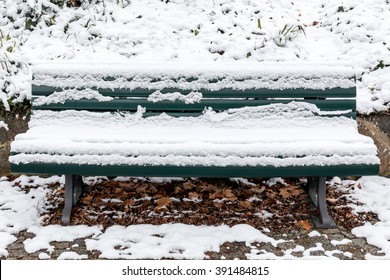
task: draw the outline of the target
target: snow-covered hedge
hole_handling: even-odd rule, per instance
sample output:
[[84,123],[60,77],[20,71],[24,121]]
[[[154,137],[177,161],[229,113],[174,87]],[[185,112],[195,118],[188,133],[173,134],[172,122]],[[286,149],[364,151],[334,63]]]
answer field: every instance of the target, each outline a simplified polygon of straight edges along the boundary
[[0,28],[0,108],[3,107],[8,111],[10,110],[12,105],[31,98],[30,89],[30,74],[28,65],[20,54],[19,44],[18,39],[12,38],[8,35],[4,35]]

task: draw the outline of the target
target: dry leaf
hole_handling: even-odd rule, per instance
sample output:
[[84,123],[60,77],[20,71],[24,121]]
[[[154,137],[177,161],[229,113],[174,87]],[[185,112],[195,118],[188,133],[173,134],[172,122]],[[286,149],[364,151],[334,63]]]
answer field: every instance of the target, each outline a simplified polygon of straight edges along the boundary
[[148,184],[146,183],[142,183],[138,186],[137,186],[136,190],[138,193],[145,192],[148,187]]
[[89,204],[93,201],[94,197],[91,195],[87,195],[85,196],[80,199],[82,203]]
[[157,208],[161,209],[162,208],[166,208],[166,206],[172,202],[171,198],[167,197],[163,197],[161,198],[156,201],[157,205]]
[[188,182],[184,182],[182,185],[183,189],[185,190],[189,190],[194,188],[194,183],[190,182],[192,181],[186,181]]
[[101,198],[97,198],[96,201],[91,203],[92,206],[99,207],[99,208],[103,206],[106,206],[106,203],[101,200]]
[[124,201],[123,204],[125,208],[128,208],[134,205],[135,203],[136,202],[132,199],[128,199]]
[[117,185],[119,185],[117,181],[109,180],[111,181],[108,181],[104,182],[104,186],[107,188],[115,188],[119,186]]
[[134,183],[130,182],[119,182],[119,187],[127,189],[132,189],[134,187]]
[[326,198],[327,203],[334,205],[337,203],[338,199],[334,198]]
[[301,220],[297,222],[297,225],[306,230],[310,230],[313,229],[313,225],[307,220]]
[[219,201],[214,201],[213,204],[215,207],[220,208],[223,206],[223,203]]
[[303,189],[298,186],[286,186],[288,187],[283,187],[279,190],[279,194],[284,198],[288,198],[290,197],[299,195],[303,193],[304,192]]
[[231,201],[236,201],[237,199],[237,198],[234,194],[231,189],[225,189],[223,193],[224,197]]
[[222,199],[223,197],[220,191],[216,191],[218,192],[214,192],[209,194],[209,198],[213,200],[216,199]]
[[148,190],[152,193],[154,193],[158,192],[158,190],[155,185],[149,185],[149,186]]
[[247,201],[240,201],[239,204],[240,206],[246,209],[252,209],[252,203],[250,201],[246,200]]
[[188,198],[192,200],[193,199],[194,199],[198,200],[199,198],[199,194],[195,192],[191,192],[188,194]]
[[256,194],[260,194],[266,190],[265,186],[260,187],[262,188],[256,187],[254,187],[250,189],[250,191]]
[[112,191],[112,193],[116,194],[120,194],[124,192],[123,188],[119,188],[121,187],[117,188],[114,188]]
[[266,191],[267,197],[268,197],[272,199],[276,198],[277,194],[273,189],[269,189]]

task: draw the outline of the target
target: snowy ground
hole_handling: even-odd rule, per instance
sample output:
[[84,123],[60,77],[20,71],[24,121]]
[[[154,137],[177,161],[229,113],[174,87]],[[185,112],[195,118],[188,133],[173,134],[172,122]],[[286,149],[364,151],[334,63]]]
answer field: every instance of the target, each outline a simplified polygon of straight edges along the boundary
[[[149,225],[151,224],[124,226],[115,225],[105,228],[101,226],[88,226],[84,225],[70,226],[51,225],[43,226],[41,217],[51,206],[47,197],[54,189],[49,187],[56,183],[63,187],[63,177],[55,176],[48,178],[20,176],[12,181],[5,177],[0,178],[0,257],[8,257],[7,247],[12,245],[22,231],[27,231],[30,237],[23,242],[23,249],[28,253],[40,252],[38,258],[43,259],[50,258],[55,248],[52,242],[73,242],[77,239],[83,239],[87,251],[97,251],[99,258],[114,259],[160,259],[164,258],[183,259],[206,259],[206,252],[220,252],[220,246],[226,242],[243,242],[251,249],[244,256],[249,259],[290,259],[297,258],[294,253],[301,252],[300,259],[336,258],[356,258],[352,253],[337,246],[353,242],[348,238],[335,239],[327,241],[340,249],[326,249],[321,242],[315,242],[315,246],[304,247],[298,244],[291,243],[287,236],[282,239],[273,237],[275,233],[266,228],[256,229],[251,226],[243,224],[232,226],[223,225],[217,226],[200,226],[177,224]],[[379,221],[373,224],[369,223],[352,229],[353,236],[366,238],[367,242],[379,248],[379,256],[367,253],[364,258],[369,259],[377,258],[390,259],[390,180],[382,177],[363,177],[358,182],[345,181],[335,178],[330,182],[330,186],[343,189],[349,192],[345,195],[354,211],[359,212],[366,212],[370,211],[378,215]],[[56,258],[61,259],[83,259],[88,258],[88,254],[78,254],[75,249],[79,245],[74,245]],[[305,234],[312,238],[331,238],[315,230],[307,230]],[[280,247],[278,256],[271,252],[273,247]],[[352,184],[360,187],[346,188]],[[320,256],[314,252],[318,251],[324,252]],[[275,183],[269,182],[270,187]]]

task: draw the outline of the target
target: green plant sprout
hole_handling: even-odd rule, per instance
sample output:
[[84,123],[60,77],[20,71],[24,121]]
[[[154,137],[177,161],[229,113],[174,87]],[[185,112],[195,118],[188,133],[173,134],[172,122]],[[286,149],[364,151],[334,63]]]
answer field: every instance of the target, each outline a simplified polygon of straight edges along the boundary
[[282,30],[280,30],[278,36],[277,35],[274,39],[274,42],[279,46],[285,46],[287,42],[287,41],[291,41],[297,37],[300,33],[303,33],[306,37],[306,34],[303,26],[301,25],[291,25],[285,24]]

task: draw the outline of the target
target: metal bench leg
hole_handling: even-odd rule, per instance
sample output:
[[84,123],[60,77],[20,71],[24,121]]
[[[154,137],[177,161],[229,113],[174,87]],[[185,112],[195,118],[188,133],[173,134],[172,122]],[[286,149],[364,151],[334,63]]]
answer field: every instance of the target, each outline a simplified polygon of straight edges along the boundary
[[327,210],[326,199],[326,177],[309,177],[307,184],[307,190],[310,197],[314,204],[319,210],[319,217],[313,217],[313,222],[316,228],[334,228],[337,226],[333,220],[329,215]]
[[63,209],[62,220],[61,218],[62,222],[63,225],[67,225],[70,223],[70,219],[72,210],[72,208],[77,202],[82,192],[83,186],[82,178],[81,176],[69,175],[65,175],[65,204]]
[[83,185],[82,176],[73,176],[74,192],[74,196],[73,205],[74,205],[78,202],[81,195],[83,191]]

